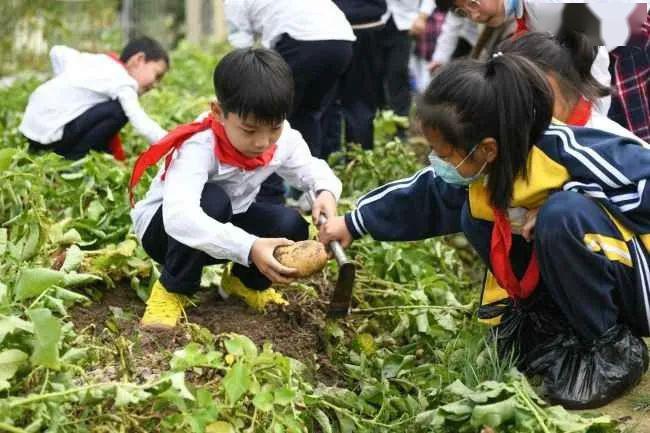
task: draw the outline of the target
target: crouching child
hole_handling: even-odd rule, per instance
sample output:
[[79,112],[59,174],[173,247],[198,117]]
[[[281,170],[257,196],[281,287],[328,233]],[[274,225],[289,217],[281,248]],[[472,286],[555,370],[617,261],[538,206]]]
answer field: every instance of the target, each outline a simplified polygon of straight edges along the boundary
[[213,76],[217,101],[212,104],[211,111],[193,123],[179,126],[142,154],[135,164],[129,188],[134,188],[146,169],[166,157],[144,199],[137,203],[131,213],[136,233],[147,253],[162,266],[162,274],[152,289],[142,321],[143,326],[174,327],[180,319],[186,299],[198,289],[203,267],[210,264],[231,262],[222,278],[221,291],[241,298],[251,307],[261,311],[270,303],[286,303],[283,297],[269,286],[273,283],[288,283],[295,274],[295,270],[281,265],[273,256],[274,248],[308,238],[308,224],[298,211],[281,205],[257,202],[256,197],[264,180],[275,172],[298,189],[317,191],[317,197],[313,207],[313,215],[334,216],[342,184],[325,162],[312,156],[305,141],[286,121],[293,100],[294,86],[290,68],[278,54],[268,49],[240,49],[227,54],[217,65]]
[[146,37],[131,40],[124,48],[120,56],[114,53],[86,53],[64,46],[54,46],[50,52],[54,77],[41,85],[31,94],[19,130],[28,140],[33,150],[50,150],[68,159],[80,159],[92,150],[111,153],[119,160],[125,160],[126,154],[118,134],[123,127],[130,121],[136,131],[151,144],[166,135],[166,131],[147,115],[139,103],[139,97],[153,88],[162,78],[169,67],[169,56],[156,40]]

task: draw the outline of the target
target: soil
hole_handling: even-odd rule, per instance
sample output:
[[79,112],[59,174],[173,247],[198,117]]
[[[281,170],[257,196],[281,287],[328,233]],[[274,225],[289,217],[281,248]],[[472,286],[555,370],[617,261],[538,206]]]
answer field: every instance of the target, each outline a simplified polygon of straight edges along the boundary
[[[188,322],[207,329],[215,336],[225,333],[235,333],[247,336],[260,346],[267,342],[272,344],[273,350],[299,360],[310,367],[317,379],[330,385],[334,384],[338,375],[326,352],[322,337],[329,291],[322,287],[317,289],[322,295],[308,294],[292,287],[281,290],[289,302],[288,306],[271,306],[265,314],[254,311],[237,298],[223,300],[214,289],[203,290],[195,296],[195,305],[186,308]],[[120,285],[112,289],[107,289],[101,293],[101,299],[86,306],[77,306],[71,309],[71,318],[76,330],[97,345],[107,347],[114,356],[114,360],[100,359],[89,373],[105,380],[114,380],[126,376],[137,381],[150,380],[167,369],[171,353],[183,347],[190,341],[193,330],[186,326],[180,326],[171,331],[142,330],[138,324],[144,310],[144,304],[128,285]],[[128,356],[122,355],[126,351]]]

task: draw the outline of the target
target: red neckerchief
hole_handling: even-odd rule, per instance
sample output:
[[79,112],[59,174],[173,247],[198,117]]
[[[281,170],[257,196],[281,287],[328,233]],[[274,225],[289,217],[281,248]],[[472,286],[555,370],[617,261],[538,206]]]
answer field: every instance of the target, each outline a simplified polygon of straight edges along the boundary
[[530,296],[535,289],[540,279],[540,273],[535,250],[533,249],[528,266],[521,280],[517,279],[514,273],[510,259],[510,253],[512,245],[512,235],[510,222],[503,211],[493,208],[495,219],[491,236],[490,253],[490,259],[493,275],[500,286],[515,300],[524,299]]
[[[108,147],[110,152],[116,160],[123,161],[126,159],[126,155],[123,146],[121,138],[119,132],[109,140]],[[126,66],[115,52],[107,52],[106,55],[120,64],[126,69]]]
[[512,37],[512,39],[516,39],[526,33],[529,32],[529,28],[527,22],[527,13],[524,5],[523,8],[523,13],[521,17],[520,18],[516,18],[516,28],[514,33]]
[[166,155],[165,167],[162,179],[164,180],[165,174],[170,164],[173,151],[179,148],[188,139],[193,135],[199,132],[211,129],[214,135],[215,149],[215,156],[220,162],[246,170],[253,170],[268,165],[274,156],[277,145],[273,144],[259,156],[251,158],[244,155],[236,149],[228,138],[223,125],[210,114],[201,121],[178,126],[159,141],[153,144],[139,156],[135,163],[129,185],[131,203],[133,207],[133,189],[137,184],[147,168],[154,165]]
[[574,107],[572,111],[567,119],[565,123],[569,125],[579,126],[583,126],[587,124],[591,117],[592,111],[592,103],[583,97],[581,97]]

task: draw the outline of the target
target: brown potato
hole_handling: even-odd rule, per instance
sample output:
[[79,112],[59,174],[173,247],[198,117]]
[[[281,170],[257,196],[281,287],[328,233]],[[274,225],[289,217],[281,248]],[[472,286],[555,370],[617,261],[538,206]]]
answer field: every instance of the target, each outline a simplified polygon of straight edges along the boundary
[[297,270],[296,276],[302,278],[310,276],[323,269],[328,261],[328,255],[323,244],[317,241],[311,240],[304,240],[288,246],[280,246],[275,249],[274,253],[274,257],[283,265]]

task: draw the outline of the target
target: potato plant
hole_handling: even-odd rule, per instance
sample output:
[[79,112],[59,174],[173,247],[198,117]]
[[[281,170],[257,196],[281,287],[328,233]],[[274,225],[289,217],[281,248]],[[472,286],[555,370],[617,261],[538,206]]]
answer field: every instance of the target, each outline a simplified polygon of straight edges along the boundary
[[[142,303],[136,296],[121,306],[98,309],[116,289],[145,298],[158,269],[137,244],[131,232],[126,188],[130,164],[145,144],[128,129],[123,136],[131,155],[126,165],[95,153],[72,163],[52,154],[31,154],[17,131],[22,108],[37,82],[28,78],[0,91],[0,410],[0,431],[15,433],[148,432],[275,432],[369,433],[374,432],[607,432],[615,428],[610,418],[573,415],[544,403],[521,375],[511,369],[512,361],[498,359],[484,329],[474,318],[479,287],[475,261],[464,259],[444,240],[388,244],[362,239],[349,251],[360,267],[351,317],[338,321],[325,321],[322,288],[331,285],[338,270],[333,262],[313,278],[284,289],[293,296],[291,310],[269,315],[302,332],[306,314],[316,314],[314,337],[319,343],[313,352],[294,359],[275,349],[270,342],[258,344],[248,336],[227,332],[215,333],[200,324],[186,324],[175,335],[151,335],[138,331],[137,322]],[[211,97],[211,70],[225,46],[204,52],[184,43],[172,55],[172,69],[160,87],[144,98],[145,108],[167,127],[191,120],[207,107]],[[342,209],[363,192],[386,181],[409,175],[420,166],[408,144],[390,139],[392,127],[407,120],[383,113],[377,120],[378,144],[372,153],[350,146],[332,159],[346,189]],[[219,270],[209,269],[204,277],[208,288],[218,281]],[[219,315],[225,307],[217,303],[207,314]],[[270,318],[259,315],[259,327]],[[87,311],[106,311],[104,317]]]

